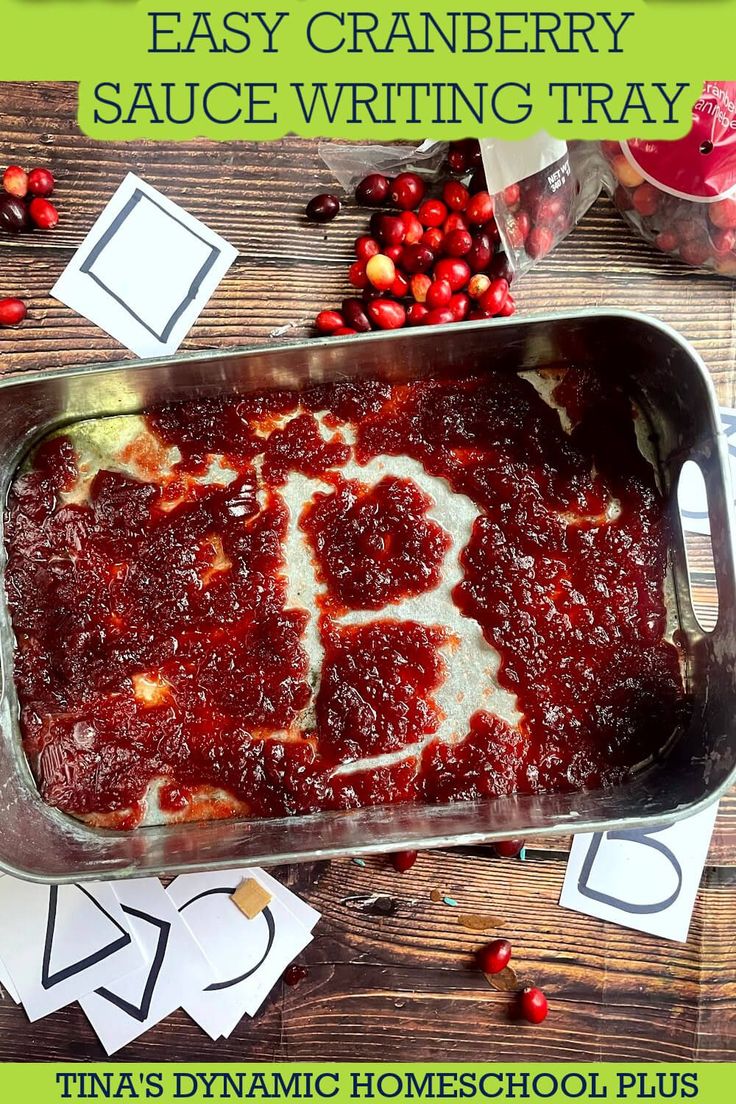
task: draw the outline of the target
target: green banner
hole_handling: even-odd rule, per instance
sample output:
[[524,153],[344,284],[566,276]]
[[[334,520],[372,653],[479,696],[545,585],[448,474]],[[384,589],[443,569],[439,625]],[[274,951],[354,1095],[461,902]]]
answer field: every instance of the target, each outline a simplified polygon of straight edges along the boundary
[[621,5],[596,5],[590,0],[448,4],[433,0],[398,5],[392,0],[356,0],[344,6],[309,0],[292,4],[263,0],[253,9],[225,0],[46,0],[1,0],[0,71],[3,80],[79,80],[79,122],[95,139],[183,139],[203,135],[219,139],[260,140],[287,134],[365,138],[450,138],[469,134],[522,139],[544,128],[563,137],[682,136],[688,129],[691,110],[704,81],[734,78],[735,0],[631,0]]
[[221,1065],[195,1064],[118,1064],[7,1064],[0,1066],[0,1090],[7,1099],[56,1102],[87,1100],[154,1100],[162,1102],[243,1100],[254,1101],[330,1101],[341,1104],[357,1101],[544,1101],[556,1104],[572,1101],[633,1101],[696,1100],[703,1104],[722,1104],[733,1095],[734,1067],[726,1064],[640,1064],[628,1065],[606,1064],[419,1064],[301,1063]]

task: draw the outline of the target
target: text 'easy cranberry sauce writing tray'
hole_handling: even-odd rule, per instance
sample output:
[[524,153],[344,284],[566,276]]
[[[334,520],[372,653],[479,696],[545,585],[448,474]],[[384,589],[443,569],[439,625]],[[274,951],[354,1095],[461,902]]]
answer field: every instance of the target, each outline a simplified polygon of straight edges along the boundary
[[[633,740],[641,742],[644,762],[633,775],[625,771],[602,773],[592,769],[589,755],[568,769],[574,792],[516,793],[513,778],[506,789],[507,795],[453,801],[456,796],[472,797],[483,789],[449,785],[444,751],[440,748],[438,761],[423,759],[422,786],[427,804],[415,799],[379,804],[387,798],[373,792],[367,807],[348,810],[339,807],[344,797],[332,787],[324,804],[328,811],[300,812],[302,805],[284,805],[294,816],[279,815],[280,805],[249,803],[255,815],[238,818],[236,802],[225,820],[222,810],[209,820],[178,823],[145,823],[130,829],[125,818],[99,818],[88,824],[66,814],[41,798],[26,759],[19,730],[19,705],[13,678],[13,630],[3,587],[1,616],[3,680],[2,739],[0,746],[0,814],[4,818],[0,847],[0,867],[25,877],[59,881],[83,878],[126,876],[240,864],[269,864],[338,855],[455,844],[467,844],[513,836],[619,826],[637,826],[686,815],[721,792],[732,778],[736,761],[736,743],[732,737],[736,643],[736,591],[726,443],[719,426],[712,386],[702,362],[676,334],[656,321],[624,312],[584,312],[564,316],[538,317],[521,322],[487,323],[338,341],[333,339],[275,348],[247,350],[161,361],[85,367],[8,379],[0,383],[0,443],[5,499],[28,450],[49,434],[68,427],[69,439],[75,441],[75,425],[91,418],[104,425],[103,419],[158,408],[162,403],[197,398],[233,397],[277,389],[298,389],[336,381],[370,379],[390,384],[463,377],[507,379],[506,386],[493,385],[494,401],[503,403],[515,395],[519,415],[508,423],[526,419],[533,435],[531,406],[527,414],[523,396],[509,375],[530,372],[545,391],[545,380],[581,379],[594,387],[615,381],[639,411],[638,437],[657,470],[657,477],[672,523],[662,530],[672,534],[668,557],[667,588],[668,638],[677,640],[688,707],[662,710],[662,701],[673,692],[672,650],[668,645],[656,652],[626,652],[633,665],[630,682],[624,672],[616,681],[615,694],[600,708],[610,719],[610,733],[626,736],[626,723],[617,725],[611,710],[630,684],[637,696]],[[689,459],[698,463],[707,488],[718,599],[718,619],[712,631],[702,630],[692,610],[683,537],[677,522],[677,488],[682,464]],[[486,588],[487,577],[481,572],[483,590],[474,585],[473,557],[494,556],[500,564],[510,553],[504,547],[503,528],[487,519],[464,554],[464,582],[454,592],[463,612],[488,635],[493,629],[497,608],[503,604],[503,579],[498,594]],[[301,525],[322,555],[321,571],[340,570],[341,541],[325,539],[334,524],[340,526],[341,493],[338,475],[335,494],[319,499],[301,516]],[[634,599],[638,575],[614,570],[595,583],[597,598],[611,587],[610,607],[603,612],[615,639],[615,617],[640,616]],[[411,532],[400,538],[414,544],[424,533],[427,547],[421,551],[440,562],[448,539],[433,521],[410,521],[423,495],[405,479],[400,494],[418,494],[417,503],[403,503]],[[556,705],[549,688],[570,683],[550,676],[548,655],[547,671],[536,700],[528,685],[518,687],[518,700],[530,726],[536,710],[543,712],[542,725],[548,725]],[[56,762],[65,745],[75,752],[74,741],[86,726],[61,713],[54,723],[63,737],[48,747],[51,776],[64,791],[64,766]],[[482,487],[485,478],[496,478],[486,459],[487,476],[472,472],[472,450],[444,448],[439,440],[440,452],[451,466],[462,464],[468,476],[446,476],[457,485]],[[14,611],[24,608],[16,588],[33,584],[33,572],[25,572],[16,559],[29,535],[17,539],[17,525],[8,542],[17,564],[5,568]],[[500,748],[511,730],[498,720],[500,734],[486,732],[489,714],[480,712],[474,720],[471,733],[481,752],[492,737]],[[19,675],[28,708],[28,685],[43,698],[43,684],[33,675],[33,654],[26,647]],[[568,524],[596,525],[596,498],[580,498],[579,519]],[[536,784],[534,789],[556,789],[554,756],[545,756],[531,769],[549,772],[548,784]],[[385,422],[375,430],[373,445],[377,452],[394,447],[385,434],[396,430]],[[44,746],[44,721],[35,719],[25,712],[26,751],[36,722]],[[468,736],[468,753],[473,761],[463,767],[467,779],[483,766]],[[620,409],[622,425],[610,424],[611,442],[622,429],[628,403],[610,407],[612,423]],[[503,661],[508,678],[526,678],[522,664],[514,677],[513,646]],[[135,693],[167,692],[166,676],[153,689],[147,675]],[[640,502],[642,513],[648,510],[646,493],[617,505],[627,511]],[[569,385],[564,408],[573,412],[577,398],[574,385]],[[663,614],[655,599],[652,608],[654,638]],[[354,735],[346,729],[340,738],[349,759]],[[627,555],[625,542],[612,545],[613,562]],[[647,700],[651,703],[652,738],[644,749],[647,734]],[[557,753],[564,766],[565,732],[561,730]],[[53,647],[55,667],[64,667],[63,651]],[[525,459],[521,450],[522,467],[511,465],[509,479],[519,478]],[[362,753],[386,752],[390,746],[363,746]],[[644,661],[654,663],[642,682],[640,667]],[[413,573],[409,571],[408,593],[417,595]],[[562,520],[553,524],[564,524],[565,478],[562,474]],[[333,723],[342,724],[339,711],[327,710]],[[475,684],[469,668],[463,693]],[[547,600],[543,585],[529,592]],[[209,773],[203,778],[211,788],[219,781]],[[563,645],[558,657],[552,661],[567,665]],[[124,753],[124,740],[115,743],[114,732],[111,746]],[[560,580],[549,579],[545,585],[559,591]],[[109,476],[107,493],[117,489],[116,479]],[[572,594],[571,617],[575,617],[575,602],[583,599]],[[452,402],[452,386],[444,394],[445,405]],[[616,511],[617,501],[614,495],[605,509]],[[606,779],[606,787],[596,787],[598,773]],[[369,624],[358,634],[367,639],[372,630]],[[591,678],[580,694],[591,696]],[[648,546],[661,558],[663,550],[650,542]],[[513,562],[508,563],[505,578],[514,575]],[[534,607],[522,615],[534,623]],[[615,593],[619,577],[627,592]],[[274,459],[267,450],[265,464],[273,467]],[[234,790],[223,774],[224,791]],[[600,423],[596,432],[608,433],[607,425]],[[215,652],[206,663],[217,668]],[[223,569],[208,562],[208,573]],[[401,601],[392,616],[402,617]],[[65,722],[71,723],[68,737],[63,736]],[[575,711],[568,708],[568,716],[576,723]],[[529,646],[519,633],[519,646]],[[631,554],[635,557],[642,552],[637,545]],[[400,646],[417,643],[403,638]],[[441,462],[434,476],[444,474]],[[387,489],[378,483],[378,497]],[[487,396],[489,387],[476,383]],[[74,811],[80,806],[67,803],[66,807]],[[98,825],[116,825],[116,831]],[[662,514],[660,504],[652,517]],[[396,486],[387,488],[395,497]],[[443,397],[442,387],[433,393]],[[259,808],[271,815],[259,816]],[[137,607],[146,609],[145,599]],[[371,497],[370,511],[376,506]],[[576,478],[572,467],[569,478]]]

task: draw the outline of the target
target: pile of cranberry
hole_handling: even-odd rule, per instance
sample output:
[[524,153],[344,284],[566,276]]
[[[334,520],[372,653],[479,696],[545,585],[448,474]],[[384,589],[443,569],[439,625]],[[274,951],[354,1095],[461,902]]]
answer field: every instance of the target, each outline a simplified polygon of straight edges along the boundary
[[[450,144],[446,165],[446,174],[429,195],[426,179],[414,172],[403,172],[392,179],[376,172],[365,177],[354,190],[358,204],[376,209],[370,218],[369,232],[355,240],[356,261],[349,268],[348,279],[357,293],[344,299],[340,309],[321,310],[314,321],[318,333],[336,336],[376,330],[393,330],[408,325],[434,325],[512,315],[516,307],[509,290],[513,272],[504,253],[500,251],[500,236],[494,216],[494,202],[485,185],[478,141],[467,140]],[[323,194],[312,198],[305,211],[310,221],[328,222],[338,214],[341,205],[335,195]]]
[[[15,234],[36,228],[47,230],[53,229],[59,221],[58,211],[48,198],[54,190],[55,182],[52,172],[43,168],[34,168],[28,173],[18,165],[11,165],[5,171],[2,178],[3,189],[0,193],[0,231]],[[18,325],[26,316],[26,306],[19,298],[0,298],[0,327]]]

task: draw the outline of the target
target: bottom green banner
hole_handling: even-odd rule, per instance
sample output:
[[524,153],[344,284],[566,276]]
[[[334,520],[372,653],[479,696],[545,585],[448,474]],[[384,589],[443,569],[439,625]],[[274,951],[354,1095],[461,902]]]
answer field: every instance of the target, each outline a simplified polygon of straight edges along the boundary
[[151,1100],[167,1104],[174,1101],[331,1101],[342,1104],[358,1101],[547,1101],[652,1101],[695,1100],[708,1104],[721,1104],[731,1098],[736,1080],[736,1065],[724,1063],[686,1064],[458,1064],[348,1063],[210,1064],[126,1064],[8,1063],[0,1065],[0,1094],[6,1099],[55,1104],[62,1101]]

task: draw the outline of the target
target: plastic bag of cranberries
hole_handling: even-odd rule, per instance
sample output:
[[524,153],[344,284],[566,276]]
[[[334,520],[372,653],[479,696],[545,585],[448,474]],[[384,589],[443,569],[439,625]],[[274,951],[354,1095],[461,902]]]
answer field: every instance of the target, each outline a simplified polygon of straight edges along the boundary
[[[449,143],[424,142],[420,147],[324,144],[319,148],[322,158],[358,206],[365,209],[365,226],[354,242],[355,258],[346,275],[351,289],[339,307],[326,307],[314,321],[318,333],[338,335],[409,326],[443,324],[494,317],[509,317],[516,308],[510,288],[514,273],[501,245],[493,201],[486,188],[478,140]],[[338,197],[325,194],[314,198],[306,207],[307,220],[330,221],[341,211]]]
[[606,167],[604,182],[620,212],[646,240],[689,265],[710,268],[720,274],[736,278],[736,82],[706,82],[701,96],[694,106],[692,128],[686,136],[678,140],[660,141],[644,140],[601,143],[600,147]]
[[482,161],[488,188],[494,198],[495,214],[502,242],[515,272],[524,273],[553,250],[574,228],[598,196],[601,186],[601,175],[597,163],[595,146],[589,142],[566,143],[541,132],[530,139],[518,141],[486,139],[480,141]]

